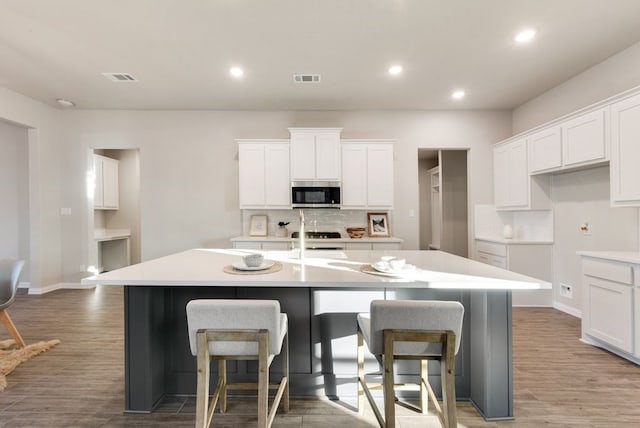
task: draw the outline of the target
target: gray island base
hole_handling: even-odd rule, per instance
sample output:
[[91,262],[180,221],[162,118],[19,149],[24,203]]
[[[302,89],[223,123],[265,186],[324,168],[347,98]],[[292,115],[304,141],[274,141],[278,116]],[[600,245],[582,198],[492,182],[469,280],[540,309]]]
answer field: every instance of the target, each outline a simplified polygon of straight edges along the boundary
[[[290,386],[292,396],[318,396],[354,403],[356,395],[356,313],[368,312],[371,299],[424,299],[461,301],[465,308],[461,348],[456,358],[456,392],[458,400],[470,400],[486,419],[513,419],[513,401],[511,289],[542,289],[550,287],[548,283],[439,251],[359,251],[307,253],[304,260],[296,259],[294,252],[264,252],[266,259],[280,261],[284,267],[278,272],[259,275],[238,275],[223,273],[224,267],[238,262],[247,250],[195,249],[87,278],[83,284],[125,285],[125,412],[151,413],[166,395],[196,395],[196,362],[189,350],[185,309],[188,301],[199,298],[278,299],[289,318],[290,342]],[[366,274],[359,269],[378,260],[384,254],[404,258],[417,269],[407,269],[400,276]],[[238,361],[229,366],[230,381],[250,382],[255,380],[257,366],[252,362]],[[397,369],[396,380],[415,382],[418,367],[404,361]],[[366,373],[376,375],[381,369],[374,357],[366,361]],[[439,367],[429,368],[434,387],[439,385]],[[270,376],[277,378],[280,365],[275,362]]]

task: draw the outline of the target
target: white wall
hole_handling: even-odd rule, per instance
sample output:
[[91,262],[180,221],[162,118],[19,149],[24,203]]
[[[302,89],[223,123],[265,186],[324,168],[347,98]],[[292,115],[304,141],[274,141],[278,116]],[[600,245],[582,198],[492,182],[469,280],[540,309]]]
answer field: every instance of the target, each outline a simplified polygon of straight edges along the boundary
[[[553,176],[552,188],[555,231],[554,256],[554,301],[580,312],[582,307],[581,274],[579,257],[575,253],[580,250],[603,250],[638,251],[638,208],[611,208],[609,198],[609,168],[606,166],[587,170]],[[573,285],[573,299],[564,298],[559,295],[560,283]],[[592,226],[592,235],[584,235],[580,230],[580,224],[587,222]]]
[[[29,240],[28,160],[28,146],[27,129],[7,122],[0,121],[0,258],[29,259]],[[28,272],[26,269],[22,276],[20,281],[28,281]]]
[[[344,127],[342,137],[347,139],[386,138],[395,139],[395,209],[391,216],[393,234],[405,240],[404,249],[419,249],[418,148],[469,148],[470,187],[469,191],[470,205],[492,202],[491,144],[508,136],[511,128],[509,112],[319,112],[145,111],[65,111],[62,117],[60,155],[65,164],[61,182],[63,189],[60,205],[72,208],[73,215],[65,220],[63,267],[67,280],[75,278],[80,265],[87,263],[82,241],[87,233],[85,219],[87,209],[85,176],[88,168],[85,151],[91,148],[140,149],[141,235],[142,261],[194,247],[228,243],[228,239],[242,234],[242,217],[238,205],[238,171],[236,138],[289,138],[287,128],[297,126]],[[415,217],[409,217],[409,210],[415,210]]]
[[513,135],[528,129],[564,115],[640,85],[640,43],[637,43],[563,83],[520,106],[513,110]]
[[0,87],[0,119],[9,121],[21,126],[29,128],[27,132],[28,143],[29,205],[29,251],[31,256],[28,268],[30,285],[36,290],[46,284],[56,284],[62,280],[61,267],[60,190],[60,171],[61,165],[58,155],[57,132],[57,111],[41,103],[16,93]]
[[[639,250],[639,217],[637,208],[610,208],[608,167],[554,176],[552,183],[552,208],[554,212],[555,239],[554,244],[554,300],[578,314],[581,310],[579,264],[575,252],[579,250]],[[513,134],[518,133],[640,85],[640,42],[574,77],[553,89],[520,106],[513,111]],[[592,237],[585,237],[578,233],[577,226],[590,218],[596,222]],[[560,297],[558,292],[560,281],[574,285],[574,298],[570,300]]]

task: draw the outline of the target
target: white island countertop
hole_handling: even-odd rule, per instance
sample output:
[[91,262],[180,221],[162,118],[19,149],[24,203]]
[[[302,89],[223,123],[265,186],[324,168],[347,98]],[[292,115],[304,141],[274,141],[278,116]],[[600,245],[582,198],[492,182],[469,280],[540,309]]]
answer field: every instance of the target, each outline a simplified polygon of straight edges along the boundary
[[[465,258],[438,251],[306,251],[304,260],[296,259],[293,251],[256,251],[232,249],[193,249],[83,279],[82,284],[165,286],[171,286],[292,287],[343,288],[392,288],[396,286],[408,288],[473,289],[481,290],[498,289],[551,289],[550,283]],[[266,260],[279,261],[283,265],[280,271],[271,273],[243,275],[224,273],[224,267],[241,261],[243,255],[256,252],[264,254]],[[360,270],[362,265],[370,265],[386,255],[404,259],[416,269],[407,269],[398,275],[376,274],[365,273]]]

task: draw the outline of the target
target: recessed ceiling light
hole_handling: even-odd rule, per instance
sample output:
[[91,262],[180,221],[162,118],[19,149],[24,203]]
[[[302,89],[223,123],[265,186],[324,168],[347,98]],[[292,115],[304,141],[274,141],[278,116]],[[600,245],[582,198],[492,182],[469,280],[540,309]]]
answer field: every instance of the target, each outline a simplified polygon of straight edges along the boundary
[[244,75],[244,71],[242,68],[238,67],[231,67],[229,71],[230,74],[234,77],[238,78],[243,76]]
[[392,65],[388,70],[388,72],[392,75],[398,75],[402,73],[403,69],[403,67],[399,65]]
[[517,43],[525,43],[529,42],[534,38],[536,34],[536,30],[534,29],[526,29],[522,31],[518,33],[517,33],[514,39]]
[[451,96],[454,99],[461,99],[465,97],[465,91],[463,90],[457,90],[453,92]]
[[59,104],[65,107],[74,107],[75,105],[75,103],[69,100],[62,98],[57,98],[56,101]]

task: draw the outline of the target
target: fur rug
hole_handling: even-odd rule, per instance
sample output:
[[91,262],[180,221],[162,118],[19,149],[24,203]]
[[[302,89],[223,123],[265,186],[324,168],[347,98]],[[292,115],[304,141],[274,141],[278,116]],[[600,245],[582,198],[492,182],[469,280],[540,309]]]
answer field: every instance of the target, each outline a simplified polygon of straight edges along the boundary
[[56,340],[44,341],[28,345],[24,348],[16,348],[14,340],[8,340],[0,341],[0,391],[2,391],[6,388],[7,384],[6,376],[12,372],[18,365],[47,350],[60,343],[60,340]]

